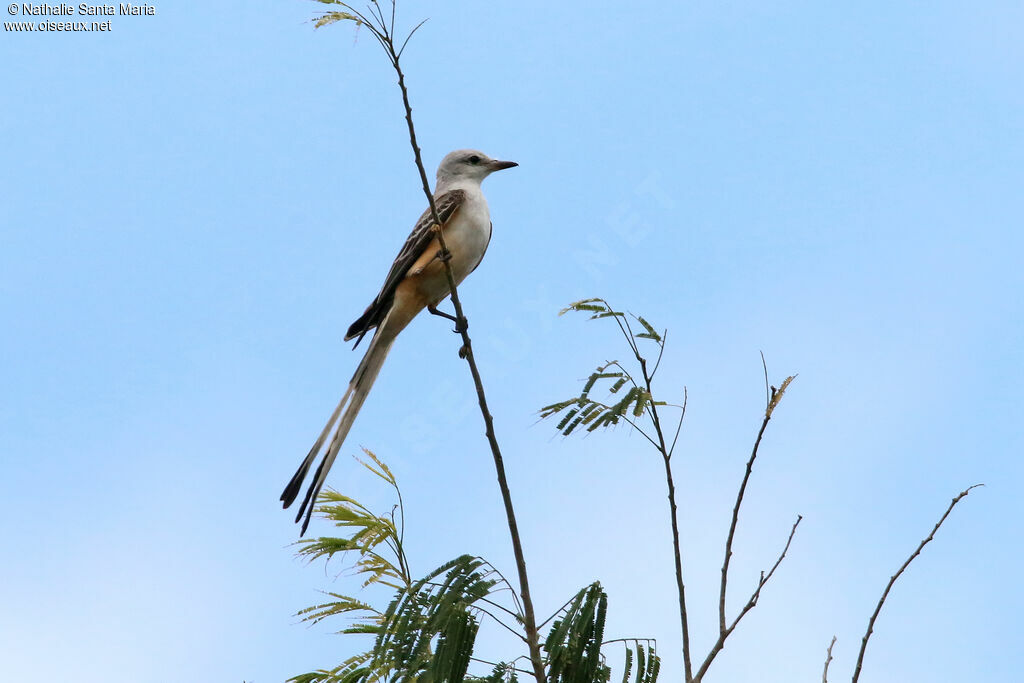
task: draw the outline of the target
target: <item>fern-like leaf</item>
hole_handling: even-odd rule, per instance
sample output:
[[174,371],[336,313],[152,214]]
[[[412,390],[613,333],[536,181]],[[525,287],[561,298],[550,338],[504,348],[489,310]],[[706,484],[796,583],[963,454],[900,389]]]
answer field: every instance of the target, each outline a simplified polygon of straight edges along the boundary
[[560,618],[555,620],[543,645],[548,655],[548,683],[606,683],[610,676],[610,669],[604,664],[600,651],[607,608],[607,597],[599,583],[595,583],[582,590],[566,605]]

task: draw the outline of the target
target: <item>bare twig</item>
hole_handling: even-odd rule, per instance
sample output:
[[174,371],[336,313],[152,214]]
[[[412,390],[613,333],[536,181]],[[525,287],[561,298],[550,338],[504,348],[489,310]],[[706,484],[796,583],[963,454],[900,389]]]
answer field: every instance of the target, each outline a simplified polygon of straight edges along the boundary
[[524,554],[499,445],[495,435],[492,416],[489,411],[482,381],[476,364],[468,331],[468,324],[458,295],[450,260],[450,253],[446,246],[441,225],[417,141],[412,116],[412,110],[403,73],[399,62],[400,58],[390,34],[385,32],[387,49],[398,78],[398,84],[402,94],[410,140],[425,195],[429,204],[441,252],[450,293],[463,343],[463,354],[468,363],[477,393],[479,406],[485,425],[485,432],[492,454],[506,512],[520,583],[520,590],[524,611],[523,620],[531,663],[538,683],[544,683],[546,676],[541,655],[538,632],[530,590]]
[[680,414],[675,433],[672,443],[669,449],[668,456],[670,460],[675,449],[681,430],[682,425],[685,417],[688,400],[688,390],[684,385],[684,398],[682,406],[680,408]]
[[[520,589],[524,610],[524,627],[535,677],[539,683],[544,683],[546,677],[541,656],[538,633],[528,579],[525,560],[500,448],[495,435],[492,416],[489,411],[480,373],[476,364],[468,331],[468,324],[457,291],[450,263],[449,254],[441,230],[436,230],[454,307],[463,344],[464,356],[469,365],[478,398],[478,402],[485,425],[485,432],[492,454],[506,512],[520,583]],[[399,75],[399,84],[402,91],[411,142],[435,224],[441,225],[425,173],[419,149],[416,142],[407,91],[399,64],[397,54],[393,53],[394,65]]]
[[802,520],[802,516],[798,516],[792,527],[786,543],[781,553],[766,575],[763,571],[760,577],[757,586],[742,609],[729,626],[720,632],[719,637],[699,669],[693,677],[692,681],[699,683],[718,654],[724,647],[725,641],[734,630],[745,615],[756,606],[763,588],[769,581],[786,556],[798,526]]
[[764,351],[760,351],[760,357],[761,357],[764,375],[764,380],[766,395],[766,407],[770,402],[770,396],[769,387],[770,387],[766,362],[763,352]]
[[739,488],[735,504],[733,508],[730,526],[725,545],[725,554],[721,572],[719,603],[719,628],[720,634],[726,630],[726,599],[728,579],[728,574],[732,553],[732,548],[740,510],[747,485],[752,473],[752,468],[757,456],[759,447],[770,418],[766,413],[759,430],[751,454],[746,464],[746,469]]
[[[613,317],[640,366],[647,395],[652,398],[645,407],[655,428],[657,439],[656,447],[662,456],[665,470],[671,521],[675,571],[683,647],[684,675],[687,682],[691,680],[692,665],[691,661],[688,616],[686,604],[682,565],[682,556],[678,520],[678,509],[675,497],[675,489],[671,466],[671,455],[672,449],[667,446],[652,389],[654,372],[649,372],[646,359],[639,351],[628,317],[615,315]],[[676,434],[677,438],[685,411],[685,393],[684,404]],[[614,310],[606,300],[599,299],[608,310]],[[660,352],[655,367],[655,372],[661,360]],[[664,345],[663,339],[659,344],[663,353]],[[648,436],[648,441],[654,441]]]
[[484,558],[478,556],[476,559],[480,560],[485,565],[498,575],[503,583],[507,586],[511,593],[514,602],[521,615],[523,609],[519,601],[519,597],[515,592],[510,583],[500,570]]
[[[766,365],[762,353],[762,361],[765,372],[766,404],[764,417],[751,452],[732,512],[730,526],[725,545],[725,553],[721,573],[719,603],[719,630],[722,635],[726,630],[726,602],[728,578],[728,574],[732,553],[732,547],[738,522],[739,515],[747,485],[751,475],[753,466],[758,454],[759,447],[775,406],[782,393],[769,385]],[[794,377],[788,377],[782,384],[784,390]]]
[[869,620],[868,626],[862,641],[852,678],[852,683],[857,683],[862,669],[862,665],[867,645],[874,628],[875,623],[893,585],[928,543],[932,541],[936,533],[958,503],[970,493],[968,492],[984,484],[975,484],[962,491],[952,499],[949,505],[928,536],[924,539],[890,579]]
[[418,24],[408,35],[400,48],[396,48],[394,37],[394,13],[396,2],[392,0],[392,15],[390,23],[385,18],[376,0],[370,3],[371,18],[345,3],[336,3],[352,13],[357,20],[365,24],[383,48],[396,73],[404,107],[410,143],[413,150],[414,158],[433,221],[440,250],[439,256],[443,264],[456,317],[463,344],[460,354],[468,362],[478,398],[478,402],[485,425],[485,432],[492,454],[505,509],[519,577],[523,611],[523,622],[530,658],[537,683],[545,683],[546,677],[541,652],[534,608],[531,597],[524,555],[500,449],[495,436],[492,417],[489,411],[481,378],[476,364],[468,331],[468,325],[458,294],[450,262],[451,254],[447,247],[441,227],[442,223],[439,217],[417,140],[408,90],[400,63],[400,58],[410,38],[423,24]]
[[836,642],[836,638],[834,635],[827,649],[826,658],[824,665],[822,680],[822,683],[828,683],[827,677],[829,666],[833,658],[832,656],[832,652],[834,645]]
[[[526,641],[525,637],[520,633],[505,623],[494,614],[474,603],[475,604],[471,607],[492,618],[494,621],[507,630],[517,638],[525,643]],[[485,598],[478,599],[481,600],[510,613],[514,618],[518,619],[518,615],[512,613],[500,604]]]
[[653,375],[648,372],[646,359],[639,352],[634,342],[632,345],[640,365],[648,395],[652,397],[646,406],[655,427],[658,440],[658,448],[662,456],[665,472],[670,510],[675,569],[683,645],[684,671],[687,681],[691,681],[692,664],[691,660],[688,619],[685,597],[685,587],[683,577],[681,545],[678,522],[678,515],[671,464],[671,450],[667,447],[656,405],[653,399],[652,379]]

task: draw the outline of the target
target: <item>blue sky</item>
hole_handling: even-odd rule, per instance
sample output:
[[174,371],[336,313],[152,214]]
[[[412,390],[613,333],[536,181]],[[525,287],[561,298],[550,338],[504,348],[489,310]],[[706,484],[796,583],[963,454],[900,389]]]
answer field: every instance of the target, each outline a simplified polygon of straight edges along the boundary
[[[1017,681],[1023,598],[1020,585],[1024,304],[1022,275],[1024,11],[1015,3],[870,4],[702,2],[644,6],[459,2],[402,4],[402,25],[430,17],[404,57],[421,144],[430,169],[451,149],[472,146],[522,165],[486,181],[495,235],[483,266],[460,288],[507,462],[539,612],[547,615],[580,587],[599,578],[610,595],[609,636],[656,636],[664,659],[663,680],[679,680],[679,641],[661,465],[635,434],[563,439],[535,418],[538,407],[573,393],[595,364],[623,354],[610,327],[555,314],[571,300],[600,294],[670,330],[659,386],[667,399],[688,387],[690,404],[676,463],[696,652],[711,645],[723,540],[736,487],[760,419],[763,350],[773,382],[800,373],[769,428],[738,532],[730,612],[779,550],[797,513],[805,515],[790,555],[710,672],[710,680],[815,681],[834,633],[833,680],[849,677],[866,621],[885,583],[960,489],[982,481],[896,587],[875,629],[862,681]],[[300,624],[293,615],[325,589],[348,589],[341,567],[307,566],[291,557],[297,529],[276,498],[331,410],[358,359],[340,339],[369,300],[423,205],[393,77],[370,37],[345,25],[313,31],[314,2],[159,3],[153,17],[114,17],[111,33],[3,33],[0,122],[8,161],[0,171],[0,309],[7,332],[0,337],[1,566],[0,679],[52,678],[85,682],[273,681],[340,661],[365,644]],[[464,551],[483,555],[511,574],[514,568],[486,443],[456,339],[438,319],[423,319],[403,333],[344,449],[349,455],[366,445],[393,466],[405,491],[412,562],[421,573]],[[353,461],[341,458],[329,484],[387,509],[391,499]],[[484,635],[480,656],[509,656],[499,635]]]

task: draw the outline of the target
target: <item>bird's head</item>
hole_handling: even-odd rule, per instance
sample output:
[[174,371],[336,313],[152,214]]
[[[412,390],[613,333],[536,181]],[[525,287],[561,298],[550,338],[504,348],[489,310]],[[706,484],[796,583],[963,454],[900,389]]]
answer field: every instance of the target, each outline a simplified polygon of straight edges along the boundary
[[479,183],[493,172],[517,166],[517,162],[495,160],[482,152],[470,149],[463,149],[454,151],[445,156],[438,167],[437,174],[438,185],[447,184],[461,180],[471,180]]

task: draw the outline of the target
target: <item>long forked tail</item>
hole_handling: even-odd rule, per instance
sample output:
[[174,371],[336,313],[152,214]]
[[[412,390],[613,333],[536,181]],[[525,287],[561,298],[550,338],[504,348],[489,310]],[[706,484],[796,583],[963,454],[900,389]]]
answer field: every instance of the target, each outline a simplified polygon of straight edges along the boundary
[[304,517],[300,535],[304,534],[308,526],[316,500],[328,473],[370,390],[388,354],[396,336],[396,332],[389,330],[386,324],[378,328],[343,397],[308,454],[300,465],[281,495],[284,508],[288,508],[296,498],[307,473],[336,421],[338,425],[324,458],[317,469],[296,516],[296,523]]

